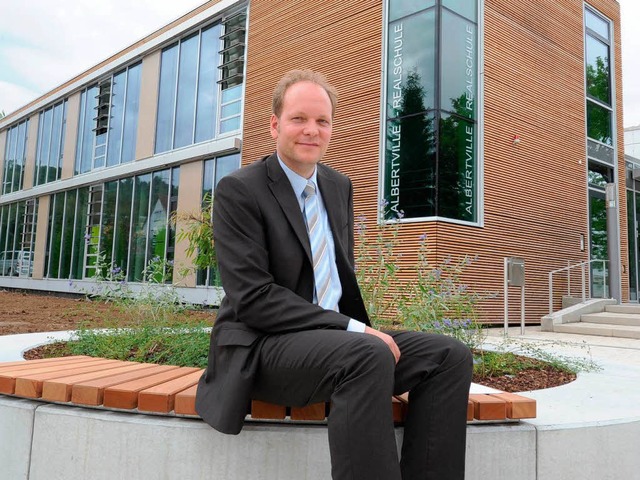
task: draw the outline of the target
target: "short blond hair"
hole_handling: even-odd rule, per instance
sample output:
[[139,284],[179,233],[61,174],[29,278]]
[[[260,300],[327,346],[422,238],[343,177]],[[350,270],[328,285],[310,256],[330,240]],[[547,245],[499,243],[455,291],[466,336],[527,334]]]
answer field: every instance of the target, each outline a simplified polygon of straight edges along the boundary
[[318,85],[324,89],[330,99],[332,107],[332,118],[334,114],[337,104],[337,91],[327,80],[323,74],[309,69],[297,69],[286,72],[276,86],[273,93],[272,104],[272,112],[279,118],[282,111],[285,94],[288,88],[299,82],[309,82]]

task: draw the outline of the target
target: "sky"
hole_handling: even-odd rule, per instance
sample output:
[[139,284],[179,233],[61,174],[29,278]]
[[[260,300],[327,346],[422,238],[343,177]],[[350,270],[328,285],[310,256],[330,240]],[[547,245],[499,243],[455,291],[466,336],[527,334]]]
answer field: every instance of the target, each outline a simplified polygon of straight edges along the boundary
[[[0,18],[0,110],[8,114],[172,21],[202,4],[205,0],[108,0],[100,2],[87,0],[13,0],[4,4]],[[619,0],[622,20],[622,43],[624,127],[640,125],[640,24],[640,0]]]

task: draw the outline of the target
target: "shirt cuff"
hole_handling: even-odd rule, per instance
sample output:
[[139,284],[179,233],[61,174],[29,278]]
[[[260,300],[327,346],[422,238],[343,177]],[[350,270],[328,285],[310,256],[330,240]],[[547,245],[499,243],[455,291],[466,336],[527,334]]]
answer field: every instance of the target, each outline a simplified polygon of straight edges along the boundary
[[350,319],[348,324],[347,331],[354,332],[363,333],[365,332],[366,324],[363,323],[354,319]]

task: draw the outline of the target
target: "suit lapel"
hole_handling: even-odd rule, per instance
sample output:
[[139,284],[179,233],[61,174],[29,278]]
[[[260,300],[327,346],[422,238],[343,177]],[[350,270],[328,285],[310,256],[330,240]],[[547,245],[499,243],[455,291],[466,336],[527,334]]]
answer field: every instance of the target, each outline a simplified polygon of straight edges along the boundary
[[290,183],[279,163],[275,153],[266,159],[267,173],[270,180],[269,187],[282,209],[288,221],[292,227],[306,254],[310,263],[312,264],[312,255],[307,232],[301,210]]

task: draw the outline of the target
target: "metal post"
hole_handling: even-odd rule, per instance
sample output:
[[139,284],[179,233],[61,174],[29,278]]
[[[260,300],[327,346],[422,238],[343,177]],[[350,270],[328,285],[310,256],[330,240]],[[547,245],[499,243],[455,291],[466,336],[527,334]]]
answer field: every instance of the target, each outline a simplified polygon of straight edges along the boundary
[[553,312],[553,274],[551,271],[549,274],[549,314],[551,315]]
[[607,238],[609,266],[609,297],[615,299],[619,304],[621,301],[621,287],[620,264],[619,230],[618,225],[618,214],[617,187],[617,183],[606,183],[606,206],[607,228]]
[[571,297],[571,262],[570,260],[567,260],[567,296],[570,297]]
[[524,284],[521,288],[521,335],[525,335],[525,287]]
[[582,268],[581,266],[582,274],[582,302],[585,302],[586,298],[585,284],[586,280],[585,276],[586,266],[586,262],[582,262]]
[[504,336],[508,336],[508,259],[506,256],[504,259],[504,290],[503,288],[504,294]]

